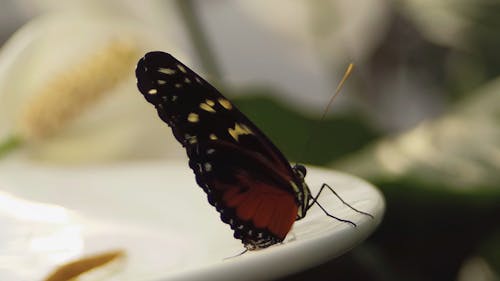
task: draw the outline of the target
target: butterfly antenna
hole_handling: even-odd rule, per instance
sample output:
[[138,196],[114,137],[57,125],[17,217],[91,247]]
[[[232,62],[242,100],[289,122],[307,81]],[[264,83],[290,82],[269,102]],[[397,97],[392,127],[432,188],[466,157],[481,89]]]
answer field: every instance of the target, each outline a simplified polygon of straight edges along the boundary
[[313,138],[318,130],[319,126],[321,123],[326,117],[327,113],[328,113],[331,106],[336,98],[340,93],[343,86],[345,82],[351,74],[354,68],[354,64],[350,63],[347,68],[343,76],[343,77],[338,84],[333,96],[330,100],[321,117],[316,123],[310,133],[305,144],[303,155],[298,159],[304,159],[304,155],[309,149],[310,144]]

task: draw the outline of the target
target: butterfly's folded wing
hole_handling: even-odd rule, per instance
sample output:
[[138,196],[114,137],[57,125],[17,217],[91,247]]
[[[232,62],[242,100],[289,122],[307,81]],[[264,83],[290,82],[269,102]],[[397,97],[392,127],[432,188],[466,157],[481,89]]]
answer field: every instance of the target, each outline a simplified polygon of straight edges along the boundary
[[272,237],[267,240],[272,244],[282,240],[290,228],[297,215],[297,204],[294,191],[290,184],[293,174],[289,163],[281,153],[262,132],[231,103],[226,99],[211,85],[186,66],[167,53],[159,52],[150,52],[139,61],[136,71],[138,88],[148,101],[155,106],[161,119],[171,127],[175,137],[187,150],[190,161],[190,166],[196,174],[197,182],[207,193],[210,201],[221,214],[223,221],[228,222],[235,231],[235,236],[247,244],[246,239],[266,239],[266,235]]

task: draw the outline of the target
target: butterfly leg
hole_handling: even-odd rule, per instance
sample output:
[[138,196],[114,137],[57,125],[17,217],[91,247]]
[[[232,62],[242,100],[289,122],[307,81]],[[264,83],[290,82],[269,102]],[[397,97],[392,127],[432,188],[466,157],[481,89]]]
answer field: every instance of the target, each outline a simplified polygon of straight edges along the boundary
[[354,227],[357,227],[357,225],[353,222],[349,220],[339,218],[339,217],[334,216],[329,213],[328,212],[316,199],[317,199],[317,196],[312,198],[313,200],[310,206],[311,206],[314,204],[318,205],[320,208],[327,216],[342,222],[350,224]]
[[354,211],[374,219],[373,215],[370,214],[366,212],[361,211],[357,209],[343,200],[338,194],[338,193],[334,191],[335,190],[328,185],[329,184],[323,183],[319,191],[316,195],[316,196],[312,198],[313,200],[313,205],[315,201],[318,205],[317,200],[324,189],[325,187],[329,189],[342,203]]
[[227,257],[226,257],[222,260],[226,260],[241,256],[242,255],[246,253],[247,251],[248,253],[248,249],[245,249],[245,250],[235,255]]

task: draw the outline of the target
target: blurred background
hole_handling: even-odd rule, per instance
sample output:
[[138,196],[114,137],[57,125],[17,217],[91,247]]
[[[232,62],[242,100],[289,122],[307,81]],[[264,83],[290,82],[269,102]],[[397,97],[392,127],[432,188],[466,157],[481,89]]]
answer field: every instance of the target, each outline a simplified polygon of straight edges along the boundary
[[[367,0],[235,1],[222,0],[134,1],[101,1],[3,0],[0,17],[0,162],[21,159],[57,165],[96,165],[107,163],[186,157],[182,149],[137,92],[133,72],[136,61],[145,51],[158,50],[170,52],[212,82],[260,127],[291,160],[345,171],[363,177],[377,186],[383,193],[387,202],[386,216],[374,235],[349,253],[328,263],[283,280],[500,280],[500,108],[500,0],[467,0],[445,1],[415,0],[371,1]],[[349,62],[357,66],[325,119],[319,120]],[[306,148],[305,143],[310,136],[312,144]]]

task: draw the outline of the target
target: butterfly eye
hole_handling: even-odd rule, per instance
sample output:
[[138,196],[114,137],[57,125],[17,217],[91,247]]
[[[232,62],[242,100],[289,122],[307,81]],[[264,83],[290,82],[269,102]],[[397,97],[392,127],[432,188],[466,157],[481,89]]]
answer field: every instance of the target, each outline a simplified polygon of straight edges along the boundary
[[307,171],[305,167],[305,166],[298,164],[296,164],[293,168],[293,170],[299,174],[302,178],[306,178],[305,177],[307,173]]

